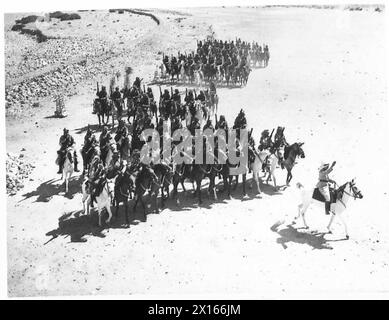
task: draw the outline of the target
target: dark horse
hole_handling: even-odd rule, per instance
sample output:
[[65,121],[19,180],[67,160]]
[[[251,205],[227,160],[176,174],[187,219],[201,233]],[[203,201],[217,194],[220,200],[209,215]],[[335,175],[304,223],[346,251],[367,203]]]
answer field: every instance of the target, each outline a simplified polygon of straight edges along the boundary
[[85,175],[85,173],[89,171],[89,169],[91,162],[95,155],[100,156],[100,152],[98,148],[94,145],[93,144],[91,145],[86,145],[82,148],[81,153],[83,160],[83,173],[81,174]]
[[[93,107],[94,113],[97,114],[99,123],[99,126],[101,126],[101,123],[106,124],[108,123],[110,110],[109,104],[107,99],[100,99],[98,98],[94,100]],[[106,116],[106,121],[104,121],[104,116]]]
[[[161,163],[154,165],[153,168],[154,172],[158,179],[158,184],[160,185],[161,191],[161,206],[164,207],[164,203],[167,198],[169,197],[169,187],[172,182],[173,177],[174,173],[171,167],[165,164]],[[159,193],[155,193],[154,196],[157,197]],[[166,190],[167,196],[166,198],[164,193]],[[159,211],[157,205],[156,209],[157,213]]]
[[132,193],[134,190],[134,183],[137,172],[131,170],[127,168],[124,173],[119,174],[115,180],[114,195],[114,199],[113,201],[116,208],[115,211],[115,218],[117,218],[120,203],[124,203],[125,211],[126,227],[129,227],[130,222],[129,221],[129,213],[128,211],[129,207],[128,205],[129,199],[132,199]]
[[286,185],[290,185],[289,184],[292,178],[292,173],[291,173],[293,166],[294,168],[295,162],[297,157],[305,158],[305,154],[302,148],[300,147],[305,143],[295,143],[289,146],[285,146],[284,151],[284,160],[280,160],[282,169],[286,167],[287,171]]
[[142,221],[146,222],[147,218],[146,213],[146,208],[143,200],[143,196],[148,190],[150,197],[155,199],[155,208],[158,213],[157,197],[159,190],[160,186],[158,182],[158,178],[157,177],[151,168],[144,165],[142,165],[142,168],[139,173],[136,177],[135,182],[135,203],[133,209],[135,213],[138,202],[139,201],[141,202],[143,210],[144,220]]

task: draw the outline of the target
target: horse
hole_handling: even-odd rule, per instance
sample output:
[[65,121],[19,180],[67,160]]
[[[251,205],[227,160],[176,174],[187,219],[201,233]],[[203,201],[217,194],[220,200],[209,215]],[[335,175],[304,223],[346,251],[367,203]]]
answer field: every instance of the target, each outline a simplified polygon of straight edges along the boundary
[[152,169],[149,169],[144,166],[136,177],[135,182],[135,203],[133,209],[135,213],[139,199],[142,205],[144,218],[145,223],[147,219],[145,205],[142,198],[144,194],[148,191],[150,195],[150,197],[155,199],[155,206],[157,214],[159,210],[158,208],[157,197],[160,186],[157,181],[158,179]]
[[202,69],[198,69],[194,71],[195,82],[197,86],[201,86],[203,84],[204,80],[204,75],[202,71],[200,70]]
[[62,179],[65,183],[65,190],[66,194],[68,192],[68,188],[69,180],[74,171],[74,167],[72,157],[73,152],[72,148],[68,148],[66,151],[65,156],[63,167],[61,181]]
[[117,150],[116,146],[114,142],[111,142],[108,149],[107,154],[105,158],[106,159],[102,159],[106,167],[112,162],[113,154],[117,152]]
[[119,152],[121,158],[125,160],[127,160],[129,156],[131,143],[132,141],[130,140],[132,140],[130,135],[125,136],[127,137],[120,137],[120,138],[116,143],[116,145],[115,150],[116,148]]
[[[161,204],[163,208],[164,206],[164,202],[169,196],[169,187],[172,182],[172,180],[174,173],[171,167],[167,165],[162,163],[158,163],[153,166],[153,168],[154,172],[158,179],[158,184],[160,185],[161,191]],[[167,195],[166,199],[163,191],[166,191]],[[155,197],[157,197],[159,193],[155,193]],[[158,207],[156,208],[157,212],[158,212]]]
[[[342,222],[344,226],[346,235],[346,239],[349,239],[349,236],[346,223],[345,222],[341,215],[347,207],[347,203],[351,198],[358,199],[362,199],[363,196],[360,190],[356,187],[354,179],[345,183],[337,189],[335,191],[335,201],[331,204],[330,209],[331,217],[328,225],[327,226],[328,232],[331,233],[331,226],[335,215],[339,217]],[[314,202],[313,200],[317,200],[315,202],[320,204],[317,199],[313,198],[314,194],[314,189],[305,189],[301,183],[297,183],[297,187],[301,192],[301,202],[298,206],[298,215],[294,218],[293,222],[294,224],[301,215],[305,228],[309,229],[305,219],[305,214],[310,204]],[[322,200],[321,204],[325,204]]]
[[[108,184],[106,180],[103,185],[102,189],[100,193],[96,198],[99,220],[99,226],[101,227],[102,225],[101,220],[104,207],[107,211],[109,216],[107,220],[106,219],[106,223],[109,223],[112,217],[112,213],[110,208],[111,204],[110,193],[108,189]],[[90,210],[89,208],[91,200],[90,194],[89,194],[87,185],[89,182],[87,178],[86,178],[82,184],[82,191],[83,195],[82,200],[83,205],[84,213],[85,214],[89,215]]]
[[85,146],[81,149],[81,153],[83,160],[83,170],[82,174],[85,175],[86,172],[89,171],[90,164],[95,155],[96,156],[100,157],[100,151],[98,147],[99,146],[95,146],[91,145],[88,149],[85,148],[89,146]]
[[132,193],[134,190],[134,183],[137,171],[131,171],[127,169],[121,174],[117,177],[115,181],[113,202],[115,207],[115,217],[117,217],[120,203],[123,202],[125,207],[125,211],[126,227],[129,227],[129,218],[128,205],[129,199],[132,199]]
[[[99,127],[101,126],[101,123],[106,124],[108,123],[109,117],[109,107],[107,99],[104,99],[100,101],[98,98],[94,100],[93,107],[93,112],[98,115]],[[104,116],[106,116],[106,121],[104,121]]]
[[286,160],[281,160],[280,162],[282,170],[283,168],[287,168],[287,173],[286,184],[288,187],[292,178],[292,174],[291,172],[295,164],[296,158],[298,157],[305,158],[305,154],[302,148],[301,148],[304,143],[295,143],[289,146],[285,146],[284,151],[284,159]]
[[162,62],[160,66],[159,67],[160,73],[160,77],[161,79],[165,79],[167,76],[167,69],[164,63]]

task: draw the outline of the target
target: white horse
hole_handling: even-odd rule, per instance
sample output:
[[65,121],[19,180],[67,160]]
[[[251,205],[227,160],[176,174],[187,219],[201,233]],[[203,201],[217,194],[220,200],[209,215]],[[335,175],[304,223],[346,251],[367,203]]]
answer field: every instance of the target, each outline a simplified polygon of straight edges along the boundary
[[275,154],[271,154],[269,151],[263,150],[264,151],[260,151],[257,155],[258,156],[261,163],[261,167],[259,170],[263,169],[262,168],[262,164],[266,162],[265,170],[265,174],[264,176],[265,178],[267,173],[268,175],[266,180],[266,184],[269,184],[269,180],[272,179],[274,187],[276,190],[278,188],[276,182],[276,178],[274,172],[276,168],[279,163],[279,158]]
[[[98,212],[99,218],[99,224],[100,228],[102,226],[101,221],[102,213],[104,208],[106,209],[109,215],[108,220],[107,218],[106,223],[109,223],[112,217],[111,206],[111,197],[112,193],[110,191],[108,187],[108,183],[105,183],[102,192],[96,198]],[[90,211],[91,197],[88,191],[86,184],[88,180],[86,178],[82,184],[82,191],[83,195],[82,199],[84,214],[85,214],[89,215]]]
[[74,171],[74,166],[69,157],[73,156],[71,155],[73,151],[70,147],[66,151],[64,164],[63,165],[62,175],[61,180],[65,182],[65,190],[66,194],[68,192],[68,188],[69,180],[71,177]]
[[[337,198],[335,203],[331,203],[330,209],[331,217],[329,223],[327,227],[329,233],[332,233],[330,228],[333,221],[335,215],[339,217],[342,222],[344,226],[347,240],[349,237],[346,223],[345,222],[341,215],[347,207],[347,203],[351,199],[349,198],[360,199],[364,198],[361,192],[355,185],[354,179],[350,180],[352,181],[347,182],[341,186],[337,190]],[[310,204],[314,202],[319,204],[324,205],[324,202],[320,202],[312,198],[313,194],[314,188],[309,189],[305,189],[301,183],[297,183],[297,188],[301,190],[301,202],[298,206],[298,215],[294,218],[293,223],[301,216],[304,224],[305,228],[308,228],[305,218],[305,214]]]
[[164,65],[163,61],[159,67],[160,73],[160,77],[161,79],[165,79],[167,76],[167,72],[165,64]]
[[260,154],[257,153],[257,151],[254,151],[255,157],[253,162],[249,164],[251,171],[252,169],[253,174],[253,178],[256,183],[257,189],[258,194],[261,194],[262,190],[261,192],[260,184],[259,183],[260,179],[259,175],[262,168],[263,162],[261,159]]
[[187,80],[187,76],[185,72],[185,62],[183,61],[181,61],[180,66],[181,64],[180,71],[180,77],[181,81],[185,83]]
[[202,86],[204,77],[203,72],[200,70],[196,70],[194,73],[195,78],[195,82],[197,86]]

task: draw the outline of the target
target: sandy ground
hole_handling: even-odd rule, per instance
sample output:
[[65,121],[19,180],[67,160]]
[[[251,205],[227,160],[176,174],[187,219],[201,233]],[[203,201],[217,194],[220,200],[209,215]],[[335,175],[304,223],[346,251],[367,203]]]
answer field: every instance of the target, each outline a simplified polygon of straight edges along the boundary
[[[95,227],[98,218],[82,216],[80,176],[72,178],[69,195],[65,195],[54,164],[58,140],[63,127],[68,127],[80,148],[88,122],[95,125],[97,119],[89,112],[95,83],[86,83],[80,94],[67,102],[69,117],[62,119],[51,118],[54,106],[48,103],[21,121],[7,120],[7,151],[18,152],[24,147],[37,168],[19,195],[7,198],[8,250],[8,289],[11,296],[110,294],[247,294],[256,298],[282,294],[332,297],[376,293],[388,294],[389,286],[388,212],[389,201],[385,180],[389,173],[385,143],[389,135],[385,72],[384,15],[371,10],[358,12],[296,8],[246,9],[219,8],[215,9],[191,9],[190,24],[205,26],[212,24],[217,36],[224,39],[242,38],[267,43],[271,54],[269,67],[252,71],[247,87],[236,89],[219,89],[220,109],[230,123],[243,107],[258,142],[261,130],[285,125],[287,141],[303,141],[306,159],[300,159],[293,171],[292,187],[278,193],[264,184],[262,199],[250,192],[250,200],[241,201],[241,188],[234,192],[234,200],[207,201],[199,208],[190,194],[180,194],[183,204],[177,208],[171,201],[159,215],[149,213],[147,223],[137,223],[137,214],[130,229],[122,229],[119,224],[124,218],[122,209],[118,221],[102,231]],[[328,220],[321,207],[312,207],[306,215],[311,230],[288,227],[287,222],[296,214],[298,198],[295,183],[299,181],[308,186],[316,182],[317,168],[321,160],[338,161],[333,176],[341,184],[354,177],[365,198],[350,202],[345,215],[351,239],[345,242],[343,226],[335,219],[333,235],[315,235],[315,231],[324,231]],[[201,28],[185,34],[187,44],[203,37]],[[161,34],[168,29],[167,13],[161,13]],[[278,184],[284,184],[287,172],[277,169]],[[168,45],[178,50],[184,41],[177,38]],[[280,220],[286,222],[276,230],[272,226]],[[148,64],[145,74],[154,69]]]

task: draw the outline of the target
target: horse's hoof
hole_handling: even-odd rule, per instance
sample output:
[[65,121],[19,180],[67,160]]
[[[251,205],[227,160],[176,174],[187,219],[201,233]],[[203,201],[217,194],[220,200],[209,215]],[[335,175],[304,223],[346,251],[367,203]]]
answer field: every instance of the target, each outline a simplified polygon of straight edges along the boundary
[[349,240],[349,235],[346,235],[346,240]]
[[328,234],[332,234],[332,231],[328,229]]

